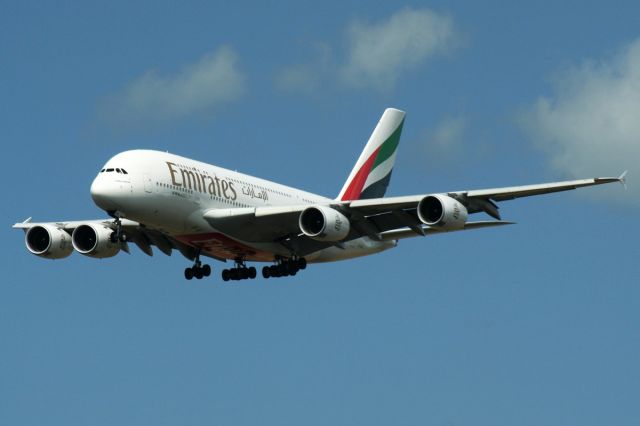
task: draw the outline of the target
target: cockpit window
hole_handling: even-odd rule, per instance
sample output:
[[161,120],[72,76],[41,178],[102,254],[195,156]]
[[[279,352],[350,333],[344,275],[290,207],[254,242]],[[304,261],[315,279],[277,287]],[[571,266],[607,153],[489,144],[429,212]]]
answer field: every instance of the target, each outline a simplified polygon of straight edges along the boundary
[[119,168],[105,168],[100,171],[100,173],[104,173],[115,172],[123,174],[128,174],[128,173],[125,169]]

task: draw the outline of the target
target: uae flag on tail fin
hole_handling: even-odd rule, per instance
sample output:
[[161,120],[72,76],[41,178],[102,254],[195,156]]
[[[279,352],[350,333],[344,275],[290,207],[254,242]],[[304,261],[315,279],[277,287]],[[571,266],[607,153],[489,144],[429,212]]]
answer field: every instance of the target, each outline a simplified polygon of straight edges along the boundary
[[337,199],[343,201],[383,197],[389,184],[395,160],[405,115],[405,112],[397,109],[387,108],[382,116],[343,187]]

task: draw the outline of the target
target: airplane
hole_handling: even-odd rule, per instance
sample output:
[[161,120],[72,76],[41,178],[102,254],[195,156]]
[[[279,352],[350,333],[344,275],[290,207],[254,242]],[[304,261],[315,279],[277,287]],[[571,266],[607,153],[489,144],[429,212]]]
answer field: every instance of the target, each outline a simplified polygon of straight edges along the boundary
[[[152,245],[168,256],[176,249],[194,264],[183,271],[187,280],[203,278],[211,274],[211,267],[200,260],[202,256],[225,262],[230,259],[234,266],[221,271],[222,281],[255,279],[258,271],[246,262],[267,262],[261,272],[264,278],[294,276],[309,264],[342,260],[374,254],[396,247],[401,239],[439,233],[509,225],[514,223],[502,220],[497,202],[615,182],[625,183],[626,171],[619,177],[605,177],[490,189],[459,191],[391,197],[384,197],[391,178],[405,116],[404,111],[388,107],[384,112],[337,197],[332,199],[174,154],[152,150],[131,150],[120,153],[108,160],[92,182],[90,192],[94,203],[109,215],[110,219],[37,223],[28,219],[12,226],[25,231],[25,244],[30,253],[46,259],[62,259],[75,252],[94,258],[109,258],[122,251],[130,253],[129,243],[133,243],[149,256],[153,255]],[[470,214],[485,212],[492,220],[468,221]]]

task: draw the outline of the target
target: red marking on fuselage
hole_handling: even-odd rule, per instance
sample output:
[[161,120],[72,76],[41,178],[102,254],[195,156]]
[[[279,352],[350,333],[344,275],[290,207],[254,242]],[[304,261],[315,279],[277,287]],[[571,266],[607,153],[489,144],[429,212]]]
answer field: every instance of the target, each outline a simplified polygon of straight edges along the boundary
[[201,234],[192,234],[176,236],[175,238],[181,242],[194,247],[200,248],[203,253],[217,257],[227,259],[239,259],[261,261],[271,261],[275,256],[271,253],[258,250],[245,244],[239,242],[221,233],[203,233]]

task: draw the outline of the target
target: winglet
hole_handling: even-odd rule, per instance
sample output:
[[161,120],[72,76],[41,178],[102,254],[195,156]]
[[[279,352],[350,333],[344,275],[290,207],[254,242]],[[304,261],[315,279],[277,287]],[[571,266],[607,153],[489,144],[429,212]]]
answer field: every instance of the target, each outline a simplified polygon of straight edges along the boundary
[[626,180],[627,170],[626,170],[618,177],[618,181],[624,186],[625,190],[627,190]]
[[30,216],[29,218],[28,218],[22,222],[18,223],[15,223],[12,227],[12,228],[17,229],[24,229],[24,230],[28,229],[32,219]]

